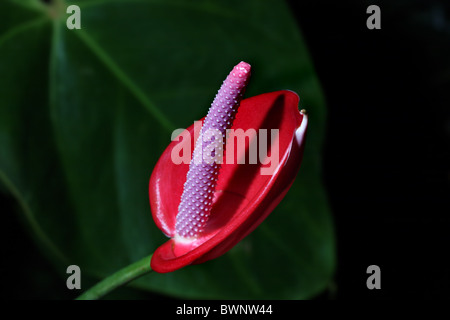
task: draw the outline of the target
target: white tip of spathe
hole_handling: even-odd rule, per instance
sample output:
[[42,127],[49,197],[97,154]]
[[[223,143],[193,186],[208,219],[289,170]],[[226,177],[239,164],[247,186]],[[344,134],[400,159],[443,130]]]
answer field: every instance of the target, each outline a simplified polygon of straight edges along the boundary
[[308,124],[308,116],[306,112],[306,110],[302,109],[300,112],[303,116],[302,122],[295,132],[296,139],[295,139],[299,146],[304,142],[304,140]]

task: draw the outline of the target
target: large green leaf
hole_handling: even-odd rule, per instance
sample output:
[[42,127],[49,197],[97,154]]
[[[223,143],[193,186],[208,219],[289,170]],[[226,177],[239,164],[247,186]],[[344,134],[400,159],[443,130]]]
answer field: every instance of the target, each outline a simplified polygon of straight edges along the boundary
[[331,279],[334,268],[333,229],[326,198],[320,179],[321,169],[320,153],[324,130],[325,108],[319,85],[298,28],[282,1],[125,1],[90,0],[69,2],[80,5],[82,30],[68,30],[65,23],[67,2],[55,1],[47,6],[37,1],[10,1],[0,3],[0,166],[0,178],[5,188],[16,197],[39,244],[63,271],[68,264],[79,264],[83,273],[101,278],[149,254],[166,239],[153,223],[148,202],[148,179],[159,156],[168,144],[173,129],[188,126],[205,114],[217,90],[231,68],[242,59],[252,64],[253,74],[247,96],[288,88],[300,94],[302,108],[308,109],[310,116],[309,134],[301,172],[289,193],[272,215],[252,234],[221,258],[167,274],[152,274],[135,281],[134,286],[174,296],[192,298],[308,298],[324,289]]

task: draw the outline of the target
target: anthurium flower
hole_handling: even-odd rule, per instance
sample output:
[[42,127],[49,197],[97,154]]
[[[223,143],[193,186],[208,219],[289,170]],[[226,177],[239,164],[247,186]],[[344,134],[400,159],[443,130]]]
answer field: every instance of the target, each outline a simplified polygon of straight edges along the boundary
[[[268,93],[241,100],[250,75],[250,65],[242,61],[231,71],[218,92],[206,117],[202,119],[201,132],[195,132],[196,125],[189,126],[186,132],[171,142],[158,161],[150,178],[149,189],[150,204],[155,223],[169,239],[154,252],[151,262],[151,268],[158,273],[171,272],[191,264],[198,264],[223,255],[256,228],[273,210],[284,197],[294,180],[301,163],[307,125],[307,113],[298,110],[299,98],[297,94],[291,91],[280,91]],[[190,164],[172,160],[175,150],[194,150]],[[246,141],[243,148],[238,147],[243,145],[235,141],[239,139]],[[255,152],[258,148],[259,161],[255,161]]]

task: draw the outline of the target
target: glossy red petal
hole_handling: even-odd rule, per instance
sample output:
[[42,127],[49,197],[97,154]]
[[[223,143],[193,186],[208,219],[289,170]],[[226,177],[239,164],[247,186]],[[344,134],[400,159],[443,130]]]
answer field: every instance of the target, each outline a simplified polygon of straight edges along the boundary
[[[279,162],[272,175],[261,175],[261,168],[269,168],[258,160],[256,164],[249,164],[248,152],[249,144],[246,145],[246,159],[245,164],[229,164],[228,153],[228,143],[217,186],[210,218],[201,237],[191,242],[171,239],[156,250],[151,261],[151,268],[158,272],[170,272],[190,264],[204,262],[224,254],[259,225],[282,199],[293,182],[301,162],[307,122],[307,117],[298,111],[299,97],[292,91],[278,91],[249,98],[242,101],[231,129],[267,129],[270,143],[270,129],[279,129]],[[149,192],[152,214],[157,226],[169,237],[175,237],[175,220],[189,164],[175,165],[171,159],[172,148],[180,143],[190,143],[193,151],[194,141],[193,126],[187,129],[191,132],[191,141],[173,141],[164,152],[155,167],[150,180]],[[244,155],[237,154],[238,158]],[[272,151],[277,149],[272,146]]]

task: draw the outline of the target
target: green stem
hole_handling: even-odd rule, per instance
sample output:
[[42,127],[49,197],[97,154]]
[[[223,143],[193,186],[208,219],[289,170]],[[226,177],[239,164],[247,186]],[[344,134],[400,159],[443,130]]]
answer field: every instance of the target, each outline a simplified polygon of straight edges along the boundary
[[118,271],[97,284],[93,287],[85,292],[76,299],[79,300],[93,300],[98,299],[102,297],[120,286],[124,285],[152,271],[150,266],[150,262],[152,255],[150,255]]

